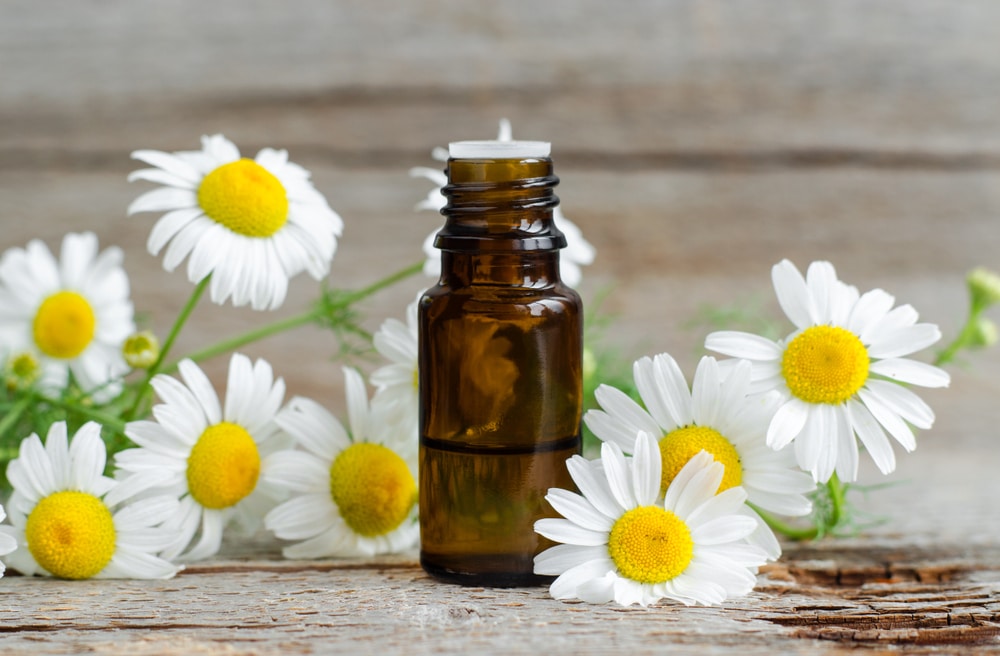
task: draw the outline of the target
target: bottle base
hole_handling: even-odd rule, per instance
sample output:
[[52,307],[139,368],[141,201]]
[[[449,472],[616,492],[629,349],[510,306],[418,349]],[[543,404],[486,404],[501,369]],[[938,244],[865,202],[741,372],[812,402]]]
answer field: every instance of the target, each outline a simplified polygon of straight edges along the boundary
[[466,586],[507,588],[520,587],[535,587],[551,584],[555,577],[534,574],[530,569],[526,571],[513,569],[505,572],[498,565],[511,558],[503,556],[482,556],[453,559],[458,561],[449,566],[441,564],[439,560],[428,558],[422,551],[420,563],[425,572],[439,581]]

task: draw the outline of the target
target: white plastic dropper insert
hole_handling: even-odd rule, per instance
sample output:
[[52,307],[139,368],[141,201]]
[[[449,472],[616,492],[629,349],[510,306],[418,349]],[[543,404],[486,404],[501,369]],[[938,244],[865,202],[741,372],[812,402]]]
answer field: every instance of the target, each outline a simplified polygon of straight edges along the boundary
[[520,159],[549,157],[551,152],[551,143],[540,141],[483,140],[481,141],[468,141],[450,142],[449,147],[449,157],[456,159]]

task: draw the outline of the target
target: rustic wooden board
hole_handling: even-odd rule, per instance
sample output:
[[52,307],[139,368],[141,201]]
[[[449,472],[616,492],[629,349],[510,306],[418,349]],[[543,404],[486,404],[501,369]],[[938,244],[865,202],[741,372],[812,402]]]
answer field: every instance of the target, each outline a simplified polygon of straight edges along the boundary
[[[192,288],[180,272],[168,276],[143,248],[152,216],[124,217],[125,208],[146,186],[125,182],[134,148],[191,149],[201,134],[223,131],[249,154],[264,146],[287,147],[347,222],[331,274],[332,284],[355,289],[421,258],[420,243],[439,217],[412,211],[429,184],[406,177],[409,166],[430,165],[429,149],[453,139],[489,137],[501,115],[513,119],[516,136],[553,141],[565,211],[599,249],[580,289],[588,301],[611,289],[603,309],[617,316],[607,340],[624,358],[667,350],[691,370],[708,326],[689,324],[703,306],[755,308],[780,317],[769,287],[769,266],[786,256],[803,266],[815,258],[831,259],[843,277],[862,288],[883,286],[952,336],[964,311],[963,275],[978,263],[1000,269],[1000,6],[990,0],[900,2],[761,0],[633,0],[624,7],[608,2],[472,4],[453,0],[396,3],[327,1],[134,3],[123,0],[4,3],[0,44],[0,250],[38,236],[54,247],[66,231],[90,229],[125,250],[136,305],[161,335]],[[339,649],[401,653],[672,651],[703,654],[963,653],[969,643],[980,653],[1000,653],[1000,524],[996,405],[1000,351],[991,351],[956,369],[951,389],[923,393],[939,415],[913,455],[901,456],[890,486],[856,502],[883,522],[852,538],[788,546],[782,561],[765,569],[755,594],[717,609],[591,607],[552,601],[543,589],[485,590],[439,585],[423,575],[411,554],[371,561],[282,562],[274,540],[229,541],[221,555],[167,582],[65,582],[8,577],[0,581],[0,653],[326,653]],[[344,407],[335,341],[315,328],[247,348],[271,361],[294,393],[312,396],[334,410]],[[283,310],[273,315],[202,305],[178,342],[181,352],[307,307],[316,284],[299,277]],[[362,308],[370,331],[402,309],[426,280],[416,278],[375,297]],[[208,362],[209,375],[221,386],[226,362]],[[884,482],[866,463],[862,482]]]

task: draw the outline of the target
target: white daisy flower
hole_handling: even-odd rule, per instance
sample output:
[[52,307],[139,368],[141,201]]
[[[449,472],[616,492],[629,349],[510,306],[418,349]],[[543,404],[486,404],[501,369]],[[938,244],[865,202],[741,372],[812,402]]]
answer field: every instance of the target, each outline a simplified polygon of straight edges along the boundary
[[176,510],[177,499],[168,495],[150,496],[134,500],[145,484],[134,478],[116,481],[103,475],[107,451],[100,436],[101,426],[92,422],[85,424],[68,444],[66,422],[56,422],[49,430],[44,447],[38,436],[33,434],[20,443],[19,457],[9,463],[6,474],[14,490],[8,505],[10,526],[0,526],[0,552],[14,540],[19,547],[8,559],[8,564],[25,575],[41,574],[67,579],[112,578],[171,578],[180,568],[154,555],[174,537],[160,526],[163,518]]
[[70,233],[64,237],[58,263],[42,241],[32,240],[25,249],[11,247],[0,259],[0,335],[10,359],[19,359],[21,369],[33,365],[29,376],[42,390],[53,392],[64,390],[72,378],[79,387],[99,402],[114,398],[121,390],[121,379],[129,370],[121,351],[122,343],[135,329],[132,304],[129,299],[129,281],[122,265],[122,250],[112,246],[99,253],[97,236],[90,232],[79,234]]
[[[562,214],[561,208],[557,206],[553,212],[553,221],[566,238],[567,246],[560,252],[560,277],[570,288],[578,285],[582,278],[582,267],[593,263],[597,250],[584,238],[581,229]],[[415,167],[410,170],[410,176],[427,178],[437,186],[428,193],[427,198],[417,204],[415,209],[439,211],[446,205],[446,199],[441,190],[447,183],[447,176],[443,171],[427,167]],[[423,270],[426,276],[436,278],[440,276],[440,253],[433,245],[438,229],[435,229],[424,241],[422,247],[426,257]],[[510,122],[501,118],[498,141],[512,141],[512,132]],[[432,152],[432,158],[446,163],[449,157],[447,149],[435,148]]]
[[305,270],[318,281],[327,275],[344,223],[310,182],[310,172],[287,160],[287,150],[261,149],[254,159],[242,158],[236,146],[220,134],[202,138],[202,150],[191,152],[134,151],[131,156],[155,167],[132,172],[128,180],[145,180],[165,185],[136,198],[127,213],[167,211],[154,226],[147,243],[149,253],[156,255],[167,245],[163,266],[171,272],[189,255],[187,271],[190,282],[198,283],[211,274],[210,292],[213,302],[221,304],[231,297],[235,306],[250,304],[255,309],[275,309],[284,302],[289,279]]
[[835,471],[842,481],[856,480],[859,456],[855,434],[884,474],[895,469],[895,458],[886,431],[909,452],[917,446],[911,426],[930,429],[935,417],[929,406],[903,384],[927,387],[947,387],[951,378],[941,368],[902,357],[932,345],[942,336],[936,324],[917,323],[918,314],[909,304],[893,308],[895,298],[879,288],[859,296],[858,290],[839,281],[830,262],[812,262],[804,279],[792,262],[784,260],[773,267],[772,277],[779,304],[797,329],[778,343],[753,334],[731,331],[714,332],[706,338],[706,349],[752,361],[755,390],[778,390],[784,400],[768,426],[767,445],[780,450],[792,441],[799,466],[811,473],[817,482],[827,482]]
[[739,485],[716,494],[724,476],[724,467],[704,451],[692,458],[672,481],[664,496],[660,496],[661,460],[654,437],[642,432],[636,439],[634,457],[628,460],[614,441],[603,443],[601,461],[592,463],[577,455],[567,460],[567,467],[582,495],[553,487],[545,498],[564,518],[545,518],[534,523],[538,533],[560,544],[535,556],[535,574],[558,576],[549,589],[555,599],[577,598],[592,603],[617,602],[626,606],[636,603],[646,606],[666,597],[688,605],[709,605],[749,593],[756,583],[755,569],[767,560],[763,550],[744,541],[756,528],[756,521],[740,513],[747,495]]
[[416,442],[409,434],[408,427],[401,427],[369,408],[364,382],[356,370],[344,368],[350,434],[323,406],[304,398],[294,398],[276,419],[304,450],[288,450],[275,453],[268,459],[266,476],[270,482],[291,492],[292,498],[272,510],[265,518],[265,526],[281,539],[301,541],[282,550],[286,558],[315,558],[337,556],[365,556],[398,552],[412,547],[418,539],[416,464]]
[[[639,431],[657,436],[662,460],[661,492],[665,491],[687,462],[699,452],[706,451],[724,466],[724,476],[719,491],[742,485],[751,504],[769,512],[794,516],[806,515],[811,511],[811,504],[805,495],[815,489],[815,483],[809,475],[798,470],[791,453],[769,449],[764,442],[767,427],[777,407],[778,395],[749,397],[751,363],[742,360],[725,376],[714,358],[704,356],[699,364],[690,390],[677,362],[665,352],[652,358],[644,357],[633,363],[635,384],[645,408],[617,389],[606,385],[597,388],[594,395],[603,410],[589,410],[583,418],[587,426],[600,440],[616,443],[627,455],[634,452]],[[753,509],[746,507],[742,512],[758,521],[758,527],[749,541],[766,550],[770,559],[778,559],[781,547],[770,529]]]
[[391,362],[375,370],[370,378],[377,391],[372,403],[377,412],[386,414],[388,420],[401,427],[411,427],[415,440],[418,429],[418,348],[417,299],[406,307],[406,324],[392,317],[384,321],[373,337],[374,346],[379,353]]
[[[0,527],[0,556],[5,556],[17,549],[17,541],[13,536],[6,533]],[[6,513],[2,505],[0,505],[0,523],[6,518]],[[0,577],[2,577],[5,571],[5,564],[0,560]]]
[[246,356],[234,353],[230,362],[225,403],[223,408],[208,378],[194,362],[185,359],[178,366],[182,381],[161,374],[154,377],[151,384],[163,402],[152,409],[155,421],[128,422],[125,433],[140,447],[119,452],[115,458],[117,467],[123,472],[144,475],[150,486],[180,497],[180,506],[163,524],[174,531],[175,539],[161,554],[168,559],[199,560],[218,553],[225,526],[235,519],[248,535],[259,525],[260,518],[279,500],[276,491],[260,481],[263,458],[284,445],[281,432],[274,419],[283,401],[286,386],[281,378],[274,378],[271,366],[262,359],[253,364]]

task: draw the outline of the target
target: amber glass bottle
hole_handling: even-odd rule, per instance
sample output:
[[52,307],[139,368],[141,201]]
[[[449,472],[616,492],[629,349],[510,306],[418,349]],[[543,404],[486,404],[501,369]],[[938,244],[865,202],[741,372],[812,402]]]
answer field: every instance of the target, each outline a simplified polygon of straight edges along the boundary
[[434,243],[441,251],[442,270],[439,283],[424,294],[419,304],[420,490],[421,562],[426,571],[437,578],[470,585],[509,586],[538,584],[548,580],[533,573],[533,556],[550,544],[533,531],[534,521],[545,516],[557,516],[543,499],[549,487],[573,488],[564,461],[579,452],[582,396],[582,305],[578,295],[559,280],[559,252],[566,240],[552,221],[552,210],[559,202],[552,189],[557,183],[546,142],[459,142],[451,144],[447,173],[445,223]]

